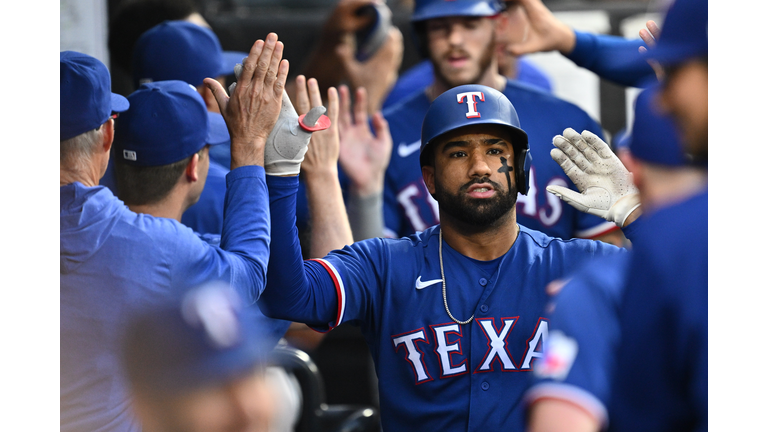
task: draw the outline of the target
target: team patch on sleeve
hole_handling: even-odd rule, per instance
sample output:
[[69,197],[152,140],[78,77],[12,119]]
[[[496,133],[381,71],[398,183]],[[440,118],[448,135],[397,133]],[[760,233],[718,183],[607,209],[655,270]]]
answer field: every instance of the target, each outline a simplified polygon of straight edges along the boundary
[[572,366],[578,352],[578,344],[575,339],[566,336],[563,332],[555,330],[551,332],[545,344],[543,359],[535,364],[534,369],[534,373],[537,377],[558,380],[562,380],[566,378]]
[[320,263],[330,275],[334,283],[337,294],[338,303],[335,323],[330,327],[333,328],[339,326],[343,321],[343,316],[346,304],[346,296],[343,281],[336,268],[331,263],[324,259],[313,259],[310,261],[314,261]]

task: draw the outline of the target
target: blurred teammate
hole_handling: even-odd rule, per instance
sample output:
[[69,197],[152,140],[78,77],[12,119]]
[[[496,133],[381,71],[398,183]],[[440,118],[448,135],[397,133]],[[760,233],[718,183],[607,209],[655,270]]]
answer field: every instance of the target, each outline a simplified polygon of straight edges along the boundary
[[[620,313],[621,336],[610,408],[613,425],[617,431],[704,431],[708,427],[708,191],[704,190],[677,204],[658,211],[644,221],[644,240],[635,245]],[[657,42],[640,61],[654,60],[665,70],[658,104],[675,122],[685,149],[692,162],[706,169],[708,138],[708,4],[701,0],[677,0],[670,6]]]
[[271,432],[277,408],[274,391],[267,376],[270,348],[262,320],[251,313],[253,309],[246,307],[234,290],[225,285],[210,284],[191,290],[179,298],[147,308],[131,317],[122,340],[122,362],[130,385],[133,410],[141,423],[143,432],[213,432],[226,431]]
[[[529,190],[517,197],[517,217],[520,224],[555,237],[566,239],[577,237],[595,239],[621,244],[623,239],[617,226],[598,217],[577,211],[546,192],[546,187],[552,185],[575,187],[549,155],[553,138],[567,128],[601,132],[600,125],[585,112],[575,105],[500,75],[497,65],[496,35],[501,4],[494,0],[480,1],[459,0],[452,2],[433,0],[418,0],[411,19],[420,45],[429,57],[434,69],[434,82],[383,113],[389,124],[394,147],[385,178],[384,206],[387,235],[391,237],[405,236],[433,226],[439,222],[439,210],[424,184],[419,161],[420,135],[424,116],[435,97],[449,89],[466,84],[481,84],[502,92],[514,105],[528,136],[532,158]],[[482,101],[477,94],[467,94],[453,102],[467,107],[467,118],[478,115],[472,111]]]
[[[587,263],[569,279],[553,302],[549,324],[550,336],[544,348],[545,357],[536,365],[534,375],[539,378],[525,396],[530,406],[528,428],[532,432],[555,431],[600,431],[612,424],[608,414],[610,391],[619,340],[619,312],[629,260],[629,255],[616,255]],[[628,146],[619,150],[620,159],[633,175],[633,180],[638,188],[645,218],[658,210],[685,200],[706,188],[707,178],[706,170],[691,165],[685,156],[677,133],[669,118],[658,115],[652,99],[657,95],[657,86],[641,92],[636,101],[634,122]]]
[[[523,10],[517,1],[498,2],[501,9],[497,17],[498,22],[496,38],[497,61],[500,74],[511,79],[551,92],[552,85],[548,76],[531,62],[524,58],[514,54],[508,49],[508,45],[525,40],[529,29],[529,24]],[[434,68],[428,57],[424,59],[403,73],[387,96],[383,105],[384,109],[396,104],[415,92],[422,91],[434,81]],[[423,46],[419,46],[421,54],[426,57]]]
[[270,221],[265,193],[265,149],[267,138],[277,121],[288,65],[281,62],[282,45],[272,33],[266,40],[255,43],[247,61],[253,66],[259,59],[270,67],[258,72],[254,66],[241,80],[255,85],[239,87],[222,107],[232,143],[233,167],[227,178],[227,210],[221,247],[216,248],[203,241],[188,228],[173,220],[137,214],[131,211],[106,188],[97,184],[107,167],[114,134],[112,111],[124,111],[128,106],[117,97],[117,103],[112,102],[108,69],[96,59],[79,53],[65,52],[60,53],[61,106],[60,183],[60,249],[61,431],[97,430],[107,427],[122,430],[140,430],[129,409],[129,397],[120,373],[118,334],[125,324],[127,314],[207,281],[221,280],[231,284],[249,303],[257,300],[265,283]]

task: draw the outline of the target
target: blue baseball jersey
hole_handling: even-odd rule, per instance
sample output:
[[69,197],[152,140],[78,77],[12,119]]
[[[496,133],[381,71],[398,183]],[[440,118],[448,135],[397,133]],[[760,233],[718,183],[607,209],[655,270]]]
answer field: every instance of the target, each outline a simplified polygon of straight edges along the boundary
[[[224,200],[226,193],[226,176],[229,170],[211,158],[205,185],[198,202],[188,208],[182,216],[181,222],[199,234],[212,234],[221,235],[223,227]],[[114,158],[110,157],[107,169],[99,184],[108,188],[116,197],[118,193],[114,169]],[[228,147],[228,145],[218,145],[209,147],[210,150],[222,147]]]
[[132,413],[126,381],[121,368],[120,339],[131,313],[175,296],[187,289],[215,280],[229,283],[250,303],[257,301],[265,285],[269,247],[270,224],[264,168],[255,166],[238,168],[227,175],[227,214],[219,248],[204,241],[189,228],[174,220],[132,212],[104,186],[86,187],[78,182],[60,187],[60,401],[61,431],[85,431],[108,430],[141,431],[140,426]]
[[[386,98],[382,105],[383,110],[400,102],[416,92],[420,92],[433,83],[434,77],[434,70],[431,61],[427,60],[423,60],[405,71],[398,79]],[[520,56],[517,65],[517,77],[511,77],[518,82],[528,84],[548,92],[552,92],[552,85],[548,76],[541,70],[531,62]]]
[[526,395],[526,405],[530,405],[541,399],[556,399],[568,401],[579,406],[588,412],[604,426],[608,423],[608,406],[610,398],[611,375],[614,368],[616,350],[619,343],[619,311],[630,254],[614,254],[585,263],[576,273],[567,277],[567,283],[548,306],[546,316],[549,320],[549,337],[543,349],[544,356],[534,369],[534,383]]
[[[532,157],[529,182],[530,188],[527,195],[518,194],[517,208],[517,223],[552,236],[567,239],[576,237],[591,238],[618,229],[616,225],[599,217],[578,211],[545,190],[548,185],[556,185],[578,190],[562,169],[550,156],[553,138],[569,127],[579,131],[588,130],[602,136],[602,127],[578,106],[531,87],[508,80],[503,92],[515,108],[523,130],[527,133]],[[385,177],[384,204],[384,223],[387,237],[397,237],[409,235],[439,223],[438,205],[429,193],[423,181],[419,162],[421,129],[423,120],[431,103],[423,91],[383,112],[389,125],[393,141],[393,150]],[[477,99],[474,108],[482,117],[483,101]]]
[[611,431],[706,431],[708,427],[708,192],[705,191],[680,203],[658,210],[644,221],[643,237],[633,242],[633,251],[620,312],[620,338],[610,404]]
[[524,430],[523,394],[529,385],[529,373],[542,354],[542,346],[548,335],[548,322],[542,313],[548,297],[544,290],[547,283],[574,270],[578,262],[594,257],[627,252],[610,244],[579,239],[565,240],[553,238],[521,226],[518,238],[507,253],[492,261],[479,261],[463,256],[443,241],[442,259],[445,273],[447,306],[460,321],[475,316],[469,324],[460,325],[450,319],[444,304],[440,259],[439,225],[401,239],[375,238],[361,241],[332,252],[322,259],[302,261],[295,225],[295,197],[299,181],[294,177],[269,177],[268,181],[271,217],[273,222],[268,284],[259,303],[266,315],[306,323],[324,332],[346,322],[360,326],[374,361],[379,381],[380,404],[383,429],[387,431],[429,431]]

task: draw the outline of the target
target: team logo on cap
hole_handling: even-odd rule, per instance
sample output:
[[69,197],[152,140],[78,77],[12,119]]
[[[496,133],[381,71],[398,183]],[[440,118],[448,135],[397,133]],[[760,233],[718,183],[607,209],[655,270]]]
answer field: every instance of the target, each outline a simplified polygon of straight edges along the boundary
[[465,92],[457,94],[457,101],[459,104],[466,103],[469,111],[465,114],[467,118],[477,118],[481,117],[480,113],[477,110],[477,101],[476,96],[479,100],[484,102],[484,96],[483,92],[477,91],[471,92]]

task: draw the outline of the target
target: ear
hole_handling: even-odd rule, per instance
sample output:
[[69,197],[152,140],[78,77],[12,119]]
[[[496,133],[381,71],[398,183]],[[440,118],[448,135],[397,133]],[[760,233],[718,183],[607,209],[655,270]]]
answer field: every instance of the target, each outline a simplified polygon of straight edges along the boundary
[[422,168],[422,174],[424,182],[430,194],[434,196],[435,190],[435,170],[434,166],[424,165]]
[[103,124],[104,131],[102,137],[103,137],[102,146],[105,153],[109,154],[114,138],[115,119],[110,119]]
[[186,179],[190,182],[197,182],[199,179],[198,166],[199,168],[199,154],[195,153],[192,157],[187,166],[185,170]]

